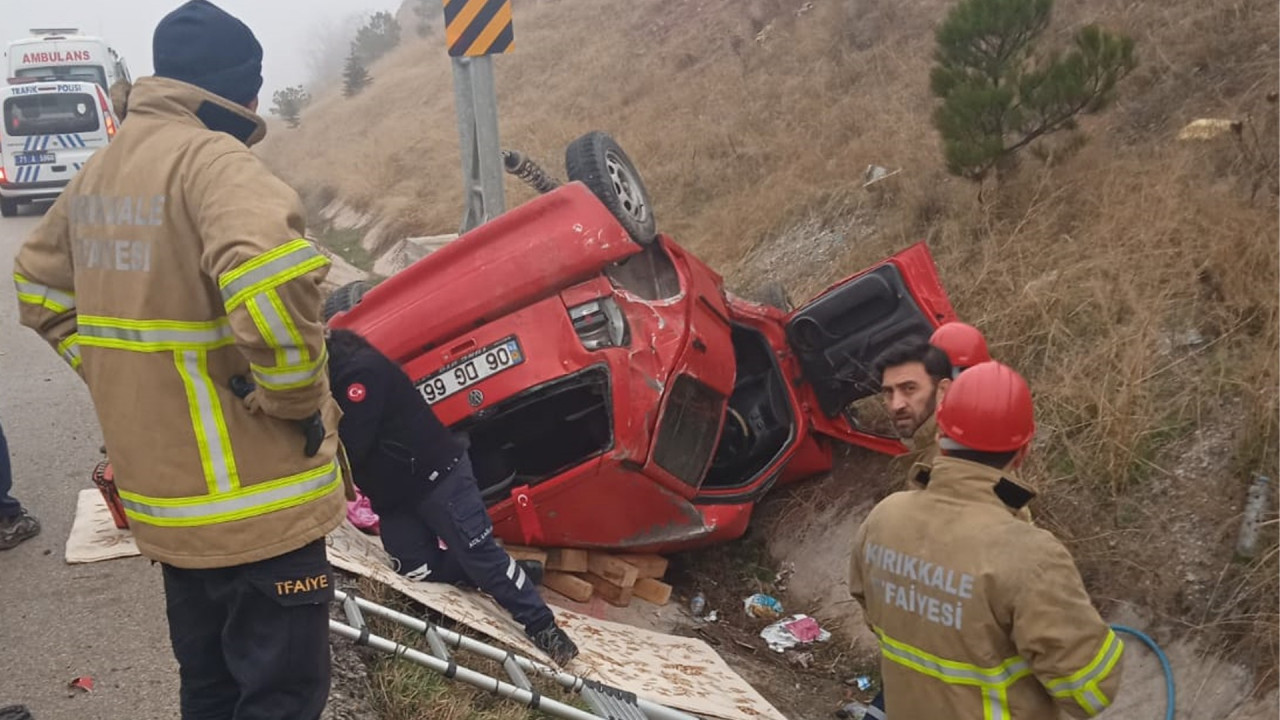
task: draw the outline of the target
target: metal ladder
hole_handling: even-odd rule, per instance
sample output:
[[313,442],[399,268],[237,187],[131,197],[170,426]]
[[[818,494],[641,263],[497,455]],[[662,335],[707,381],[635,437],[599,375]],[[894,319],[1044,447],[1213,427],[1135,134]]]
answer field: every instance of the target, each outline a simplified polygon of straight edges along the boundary
[[[414,663],[466,684],[565,720],[700,720],[695,716],[639,698],[635,694],[571,674],[440,627],[426,620],[413,617],[359,597],[350,592],[336,590],[335,599],[342,604],[347,624],[330,618],[330,630],[334,634]],[[365,618],[366,613],[401,625],[424,635],[430,652],[426,653],[371,633]],[[593,712],[588,712],[540,694],[529,681],[529,674],[552,679],[567,691],[579,694]],[[511,681],[506,682],[459,665],[450,654],[450,649],[469,651],[502,665]]]

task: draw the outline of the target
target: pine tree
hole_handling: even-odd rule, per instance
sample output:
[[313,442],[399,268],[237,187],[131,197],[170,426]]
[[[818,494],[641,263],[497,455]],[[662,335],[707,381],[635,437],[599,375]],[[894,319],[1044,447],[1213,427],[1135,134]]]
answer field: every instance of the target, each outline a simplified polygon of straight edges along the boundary
[[311,97],[303,86],[299,85],[273,92],[273,107],[270,109],[270,113],[283,118],[289,128],[297,128],[300,124],[300,115],[303,109],[309,104]]
[[1010,163],[1015,152],[1048,134],[1076,128],[1076,116],[1100,111],[1113,99],[1116,84],[1136,66],[1133,39],[1088,25],[1074,35],[1073,47],[1065,53],[1036,54],[1036,43],[1049,25],[1053,0],[961,0],[950,12],[936,33],[937,47],[931,78],[932,93],[942,101],[932,118],[943,140],[947,168],[955,175],[980,181],[993,169]]
[[363,63],[353,48],[347,59],[343,73],[344,83],[344,97],[353,97],[370,84],[373,81]]
[[353,47],[363,65],[369,65],[389,52],[399,44],[401,32],[400,25],[391,13],[383,11],[373,14],[365,25],[359,29],[353,42]]

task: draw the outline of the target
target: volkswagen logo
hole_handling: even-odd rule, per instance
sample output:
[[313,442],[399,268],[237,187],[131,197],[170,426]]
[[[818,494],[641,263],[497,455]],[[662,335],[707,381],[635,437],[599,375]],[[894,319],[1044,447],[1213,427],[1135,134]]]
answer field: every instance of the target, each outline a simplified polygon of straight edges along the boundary
[[484,402],[484,396],[481,390],[476,389],[469,391],[468,398],[469,404],[473,407],[478,407]]

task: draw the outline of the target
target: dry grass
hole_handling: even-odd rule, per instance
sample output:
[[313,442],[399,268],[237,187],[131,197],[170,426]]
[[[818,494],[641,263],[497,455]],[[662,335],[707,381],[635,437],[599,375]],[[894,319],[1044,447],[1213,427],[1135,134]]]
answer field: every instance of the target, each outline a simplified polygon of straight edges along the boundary
[[[588,129],[605,129],[619,138],[645,175],[662,227],[723,272],[733,287],[747,291],[775,278],[759,260],[791,229],[815,218],[847,239],[834,258],[791,266],[789,290],[796,299],[917,239],[928,239],[958,312],[988,332],[995,355],[1026,373],[1035,388],[1040,431],[1031,472],[1043,489],[1037,517],[1071,545],[1096,598],[1139,603],[1181,630],[1194,629],[1239,649],[1257,666],[1273,673],[1277,650],[1276,527],[1272,523],[1266,556],[1250,564],[1233,562],[1232,549],[1247,482],[1253,472],[1277,476],[1277,299],[1276,106],[1264,98],[1277,84],[1277,5],[1267,0],[1060,3],[1056,33],[1094,18],[1136,36],[1143,65],[1123,85],[1115,108],[1083,124],[1083,138],[1059,138],[1011,177],[979,198],[974,186],[946,176],[929,119],[927,80],[933,26],[949,4],[940,0],[671,0],[517,1],[516,54],[496,60],[504,146],[523,149],[559,174],[564,145]],[[373,68],[374,85],[355,101],[322,95],[296,131],[277,130],[263,153],[288,178],[313,197],[338,195],[382,218],[388,229],[425,234],[453,230],[460,216],[459,167],[449,65],[438,38],[410,42]],[[1178,129],[1197,116],[1248,119],[1243,139],[1191,145],[1175,142]],[[872,163],[904,171],[873,194],[860,189],[863,168]],[[791,254],[803,263],[805,248],[790,235]],[[512,181],[509,204],[530,196]]]

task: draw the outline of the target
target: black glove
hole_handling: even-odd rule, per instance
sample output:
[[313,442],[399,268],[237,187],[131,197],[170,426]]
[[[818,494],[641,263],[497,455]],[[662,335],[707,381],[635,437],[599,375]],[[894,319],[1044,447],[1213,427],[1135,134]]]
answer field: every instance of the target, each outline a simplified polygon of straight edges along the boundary
[[[320,411],[316,411],[306,419],[296,421],[304,436],[304,454],[308,457],[313,457],[318,453],[325,436],[325,429]],[[231,377],[229,384],[232,391],[237,397],[243,400],[248,398],[256,389],[256,385],[244,377],[239,375]]]

